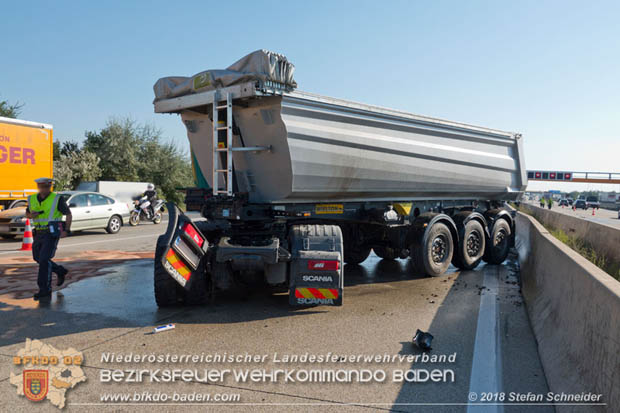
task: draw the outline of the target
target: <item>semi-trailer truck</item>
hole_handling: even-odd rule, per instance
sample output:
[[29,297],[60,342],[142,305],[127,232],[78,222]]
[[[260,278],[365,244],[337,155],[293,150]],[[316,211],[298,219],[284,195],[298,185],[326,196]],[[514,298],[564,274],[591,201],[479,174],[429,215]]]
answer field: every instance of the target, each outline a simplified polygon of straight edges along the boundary
[[294,67],[284,56],[263,50],[250,54],[224,70],[208,70],[188,78],[176,77],[161,78],[155,85],[155,113],[179,113],[188,133],[196,187],[186,189],[186,210],[199,211],[204,219],[193,221],[173,205],[168,205],[170,218],[167,231],[157,240],[154,273],[155,302],[160,306],[206,302],[217,290],[260,281],[288,294],[290,305],[343,305],[343,264],[358,265],[373,251],[384,260],[411,257],[413,272],[438,277],[452,264],[461,269],[474,269],[482,260],[495,265],[505,261],[514,235],[513,217],[503,203],[520,199],[527,184],[522,135],[297,91],[293,75]]
[[37,192],[34,180],[40,177],[52,177],[53,171],[53,129],[52,125],[9,118],[0,117],[0,209],[6,209],[17,206],[25,205],[27,196]]

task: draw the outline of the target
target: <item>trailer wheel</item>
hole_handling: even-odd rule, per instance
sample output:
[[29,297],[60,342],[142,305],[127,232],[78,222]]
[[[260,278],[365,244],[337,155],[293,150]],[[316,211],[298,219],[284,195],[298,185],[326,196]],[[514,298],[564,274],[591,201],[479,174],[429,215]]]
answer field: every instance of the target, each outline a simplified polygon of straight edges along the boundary
[[372,248],[368,246],[360,246],[350,247],[352,246],[347,247],[347,244],[344,244],[343,258],[345,263],[355,265],[359,264],[366,260],[370,254]]
[[473,219],[465,224],[459,244],[453,255],[452,263],[458,268],[464,270],[471,270],[478,266],[484,254],[485,248],[485,234],[483,226],[479,221]]
[[166,245],[159,245],[159,241],[155,250],[154,264],[154,289],[155,299],[158,307],[166,307],[178,304],[179,303],[178,288],[178,284],[166,271],[161,263],[163,255],[166,250]]
[[440,276],[447,270],[451,262],[454,250],[452,234],[449,229],[445,224],[438,222],[430,228],[422,246],[417,249],[414,245],[411,249],[411,257],[413,261],[413,265],[416,272],[421,272],[430,276]]
[[395,249],[394,248],[386,247],[373,247],[373,249],[376,255],[381,258],[387,260],[395,260],[399,255]]
[[493,227],[490,240],[485,251],[483,258],[487,263],[497,265],[502,263],[507,258],[510,247],[510,243],[511,229],[509,223],[503,219],[499,219]]

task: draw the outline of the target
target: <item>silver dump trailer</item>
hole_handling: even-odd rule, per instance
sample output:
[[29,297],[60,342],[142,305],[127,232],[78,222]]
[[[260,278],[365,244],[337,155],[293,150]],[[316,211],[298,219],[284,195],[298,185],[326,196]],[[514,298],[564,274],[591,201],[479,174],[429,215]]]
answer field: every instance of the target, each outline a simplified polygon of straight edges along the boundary
[[180,114],[188,132],[196,187],[186,189],[186,209],[200,211],[205,220],[192,221],[175,207],[171,207],[168,231],[158,239],[155,268],[155,293],[158,305],[205,300],[217,290],[261,281],[289,293],[291,305],[342,304],[344,264],[357,265],[368,257],[372,248],[383,260],[411,257],[414,271],[431,275],[441,275],[451,263],[462,269],[473,269],[482,259],[495,265],[504,261],[513,238],[513,217],[502,208],[504,201],[519,200],[527,184],[521,135],[297,91],[291,63],[282,55],[258,50],[224,70],[204,71],[190,78],[162,78],[155,84],[155,112]]

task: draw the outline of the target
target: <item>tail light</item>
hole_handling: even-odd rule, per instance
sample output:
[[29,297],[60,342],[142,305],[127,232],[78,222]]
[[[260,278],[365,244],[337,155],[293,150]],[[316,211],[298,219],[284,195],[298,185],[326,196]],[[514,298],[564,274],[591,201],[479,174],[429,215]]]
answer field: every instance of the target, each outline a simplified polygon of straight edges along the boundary
[[308,260],[308,269],[311,270],[337,271],[340,269],[340,262],[337,260]]
[[182,231],[186,233],[201,249],[204,243],[204,240],[189,222],[186,222],[182,228]]

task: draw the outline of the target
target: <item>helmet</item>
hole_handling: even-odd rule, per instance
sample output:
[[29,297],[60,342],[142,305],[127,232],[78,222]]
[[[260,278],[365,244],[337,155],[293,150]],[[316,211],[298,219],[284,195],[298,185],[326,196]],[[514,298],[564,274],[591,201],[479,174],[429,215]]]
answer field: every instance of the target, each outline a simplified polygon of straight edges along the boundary
[[155,186],[154,185],[149,183],[147,186],[147,190],[154,190],[155,188]]

